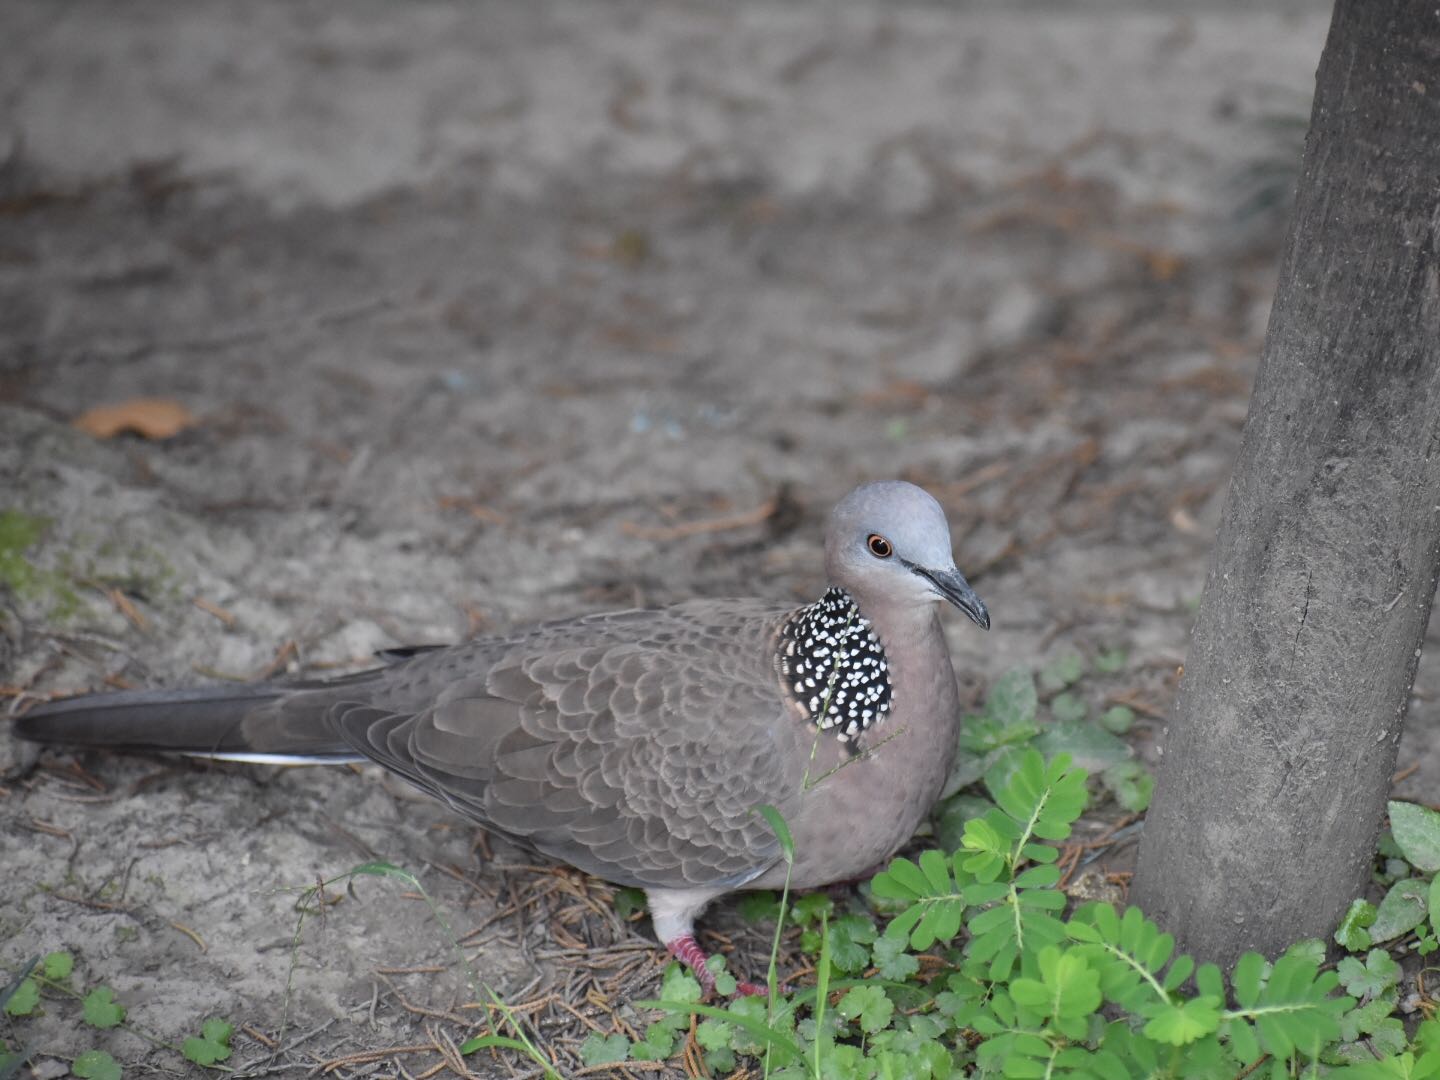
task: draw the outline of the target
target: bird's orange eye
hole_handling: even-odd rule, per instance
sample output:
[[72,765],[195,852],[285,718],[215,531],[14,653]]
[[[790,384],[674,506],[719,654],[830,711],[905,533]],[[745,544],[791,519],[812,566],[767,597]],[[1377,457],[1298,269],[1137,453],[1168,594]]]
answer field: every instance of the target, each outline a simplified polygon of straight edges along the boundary
[[878,558],[885,559],[890,557],[893,553],[892,545],[886,538],[878,534],[871,534],[867,540],[867,545],[870,552]]

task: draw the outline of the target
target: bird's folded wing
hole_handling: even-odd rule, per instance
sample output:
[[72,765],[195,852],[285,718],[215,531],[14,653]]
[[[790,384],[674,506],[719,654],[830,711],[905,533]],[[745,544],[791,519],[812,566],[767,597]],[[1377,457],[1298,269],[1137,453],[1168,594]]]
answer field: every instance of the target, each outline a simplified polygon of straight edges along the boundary
[[780,858],[778,842],[756,807],[769,803],[784,812],[800,798],[808,740],[783,703],[767,645],[753,623],[729,627],[689,622],[673,610],[659,624],[628,626],[596,644],[593,625],[587,643],[554,633],[517,642],[482,673],[448,681],[425,707],[409,712],[341,702],[331,707],[331,722],[346,742],[482,824],[607,880],[644,887],[735,886],[756,877]]

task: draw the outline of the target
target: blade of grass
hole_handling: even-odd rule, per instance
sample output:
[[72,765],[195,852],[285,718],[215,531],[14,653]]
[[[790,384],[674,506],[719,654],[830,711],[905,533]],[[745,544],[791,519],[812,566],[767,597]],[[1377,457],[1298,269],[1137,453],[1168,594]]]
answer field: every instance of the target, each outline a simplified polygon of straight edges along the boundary
[[[787,823],[777,808],[765,803],[755,808],[772,828],[780,844],[787,868],[776,918],[776,926],[767,973],[767,986],[769,999],[773,1003],[778,989],[777,967],[779,950],[785,917],[788,909],[788,897],[795,855],[793,839]],[[773,1021],[773,1004],[769,1014]]]
[[821,915],[821,948],[817,978],[815,1003],[812,1012],[815,1023],[814,1060],[814,1080],[824,1080],[824,1071],[822,1059],[823,1028],[828,997],[830,969],[830,941],[828,935],[828,917],[822,910]]

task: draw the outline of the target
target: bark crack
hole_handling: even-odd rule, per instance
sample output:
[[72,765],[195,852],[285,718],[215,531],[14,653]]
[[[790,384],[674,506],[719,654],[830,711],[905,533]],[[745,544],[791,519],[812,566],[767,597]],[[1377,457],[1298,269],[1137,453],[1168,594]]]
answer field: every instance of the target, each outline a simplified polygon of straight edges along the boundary
[[1307,570],[1307,576],[1304,599],[1300,621],[1297,627],[1292,645],[1292,661],[1298,651],[1298,645],[1299,639],[1307,620],[1310,603],[1313,593],[1312,585],[1313,577],[1313,571]]

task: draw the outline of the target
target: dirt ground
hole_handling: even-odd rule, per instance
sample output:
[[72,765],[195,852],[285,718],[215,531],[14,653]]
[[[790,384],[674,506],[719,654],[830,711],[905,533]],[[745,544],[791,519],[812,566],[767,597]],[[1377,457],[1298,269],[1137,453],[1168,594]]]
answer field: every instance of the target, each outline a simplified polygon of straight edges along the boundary
[[[80,2],[0,7],[0,514],[0,679],[10,706],[50,692],[332,670],[394,643],[446,641],[556,615],[711,594],[814,598],[822,587],[818,532],[828,506],[858,481],[899,475],[930,487],[952,515],[958,558],[995,616],[989,636],[951,619],[956,666],[972,700],[1001,672],[1070,650],[1126,649],[1123,694],[1146,710],[1133,741],[1146,756],[1171,699],[1268,313],[1289,188],[1328,14],[1324,5],[1222,6],[809,3],[192,2]],[[289,770],[53,754],[0,792],[0,970],[54,948],[73,950],[82,980],[114,986],[137,1026],[177,1042],[214,1014],[236,1022],[236,1062],[257,1075],[331,1065],[329,1076],[423,1074],[480,1022],[445,931],[402,882],[367,877],[296,935],[295,890],[375,858],[415,872],[490,986],[524,1013],[573,1074],[577,1036],[642,1021],[629,1002],[655,994],[664,959],[643,922],[618,919],[603,884],[539,863],[363,770]],[[12,1027],[47,1077],[96,1044],[137,1073],[191,1068],[129,1033],[88,1033],[60,1005]],[[70,423],[89,408],[141,396],[179,401],[196,423],[171,439],[93,438]],[[1423,766],[1401,790],[1418,795],[1440,775],[1427,661],[1403,754]],[[762,966],[768,927],[743,924],[730,903],[703,924],[747,971]],[[475,1056],[475,1075],[528,1075],[523,1063]]]

